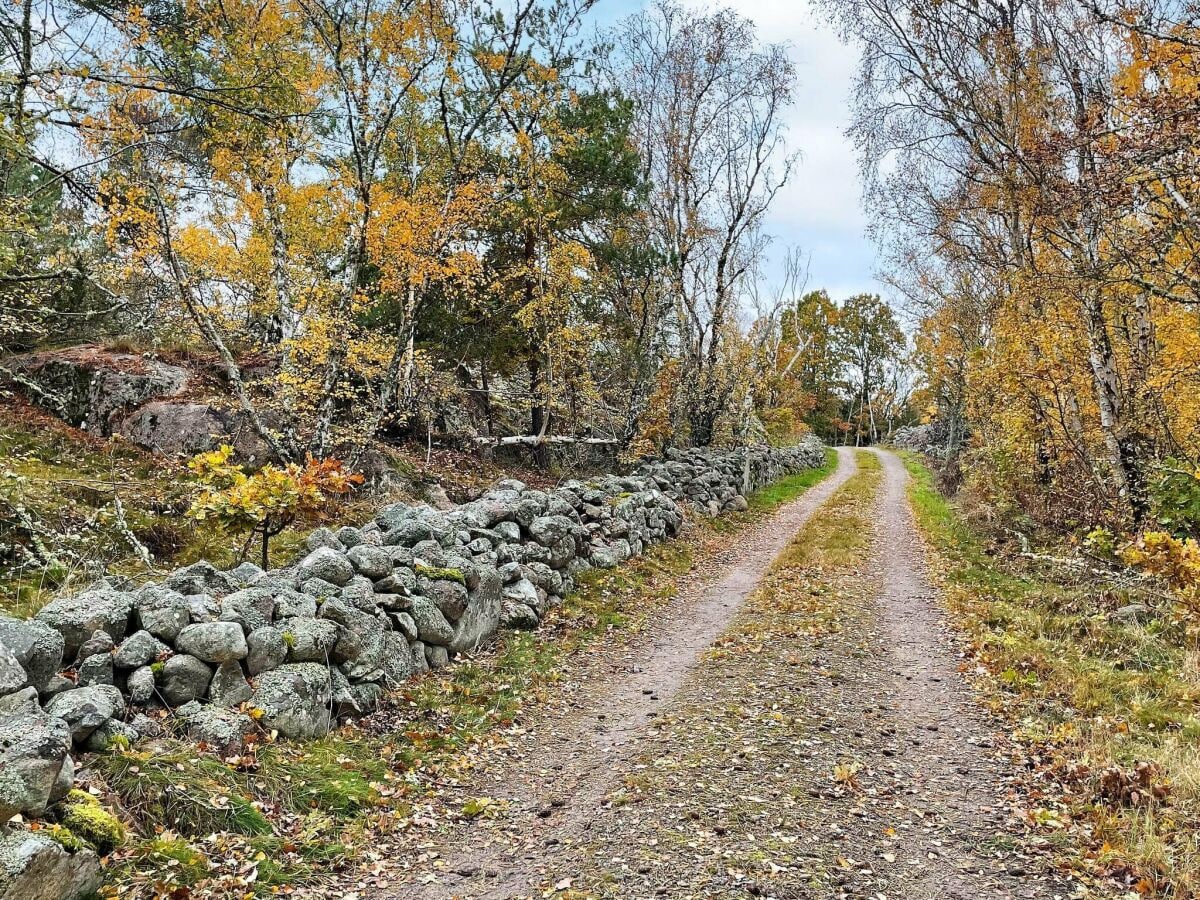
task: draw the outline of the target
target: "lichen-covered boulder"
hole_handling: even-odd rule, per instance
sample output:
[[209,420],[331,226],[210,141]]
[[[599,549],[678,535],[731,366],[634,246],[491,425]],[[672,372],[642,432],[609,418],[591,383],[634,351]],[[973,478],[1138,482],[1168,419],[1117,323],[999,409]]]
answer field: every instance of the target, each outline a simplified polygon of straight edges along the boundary
[[274,613],[273,618],[276,622],[297,617],[312,618],[316,616],[317,608],[317,600],[312,596],[295,590],[285,590],[274,597]]
[[389,614],[395,629],[399,631],[407,641],[418,640],[418,633],[416,625],[410,614],[404,611],[398,611]]
[[293,663],[327,663],[340,634],[340,627],[337,623],[327,619],[314,619],[298,618],[281,623],[282,636],[288,648],[288,660]]
[[398,687],[415,673],[408,639],[401,633],[390,631],[383,635],[384,653],[382,664],[383,683],[390,688]]
[[341,543],[342,547],[348,550],[367,541],[367,538],[362,529],[351,526],[343,526],[336,531],[335,535],[337,540]]
[[[189,613],[189,619],[191,623],[199,623],[217,621],[221,614],[222,608],[215,598],[206,593],[189,594],[185,598]],[[173,636],[170,640],[174,640]]]
[[61,634],[46,624],[37,620],[25,621],[0,615],[0,642],[12,655],[21,666],[30,682],[40,693],[63,666],[65,643]]
[[18,714],[25,715],[36,714],[42,712],[37,690],[33,686],[29,686],[12,693],[0,695],[0,716],[14,715]]
[[95,852],[84,848],[70,852],[44,832],[27,832],[21,830],[0,834],[0,900],[82,900],[93,895],[102,883],[99,860]]
[[98,630],[104,630],[114,641],[120,640],[125,636],[135,601],[132,595],[100,587],[71,597],[60,598],[49,603],[37,613],[36,620],[52,628],[62,635],[64,642],[64,654],[66,658],[73,658],[84,643]]
[[440,544],[454,533],[448,522],[440,515],[430,511],[425,514],[406,519],[386,531],[383,538],[383,544],[406,547],[414,547],[422,542],[431,540]]
[[411,662],[414,675],[419,675],[429,672],[429,667],[426,657],[425,644],[419,640],[411,642],[409,646],[411,657]]
[[109,720],[123,715],[125,710],[125,698],[115,686],[98,684],[74,689],[56,695],[46,704],[46,714],[65,721],[75,742],[82,743],[94,731]]
[[114,685],[115,677],[113,658],[110,652],[88,656],[79,664],[77,672],[78,676],[77,684],[81,687],[95,685]]
[[4,645],[0,643],[0,696],[12,694],[25,688],[29,682],[29,678],[23,667],[12,651]]
[[134,669],[146,666],[158,659],[160,655],[170,652],[170,648],[147,630],[142,630],[136,632],[125,639],[113,654],[113,664],[119,669]]
[[419,637],[422,642],[443,645],[447,645],[453,636],[453,628],[435,605],[425,598],[421,597],[413,597],[409,612],[417,628]]
[[576,527],[572,520],[561,515],[553,516],[539,516],[530,523],[529,529],[531,537],[540,544],[548,548],[552,547],[571,535]]
[[256,586],[237,591],[220,600],[220,621],[236,623],[247,633],[265,625],[271,624],[275,606],[275,595],[268,587]]
[[434,671],[441,669],[449,665],[450,659],[447,649],[443,646],[427,645],[425,649],[426,657],[429,668]]
[[253,728],[253,721],[244,714],[228,708],[191,702],[176,710],[176,715],[184,721],[191,736],[222,756],[231,756],[245,751],[245,737]]
[[351,547],[347,553],[346,557],[358,573],[374,581],[384,578],[391,573],[393,566],[390,554],[381,547],[364,543],[360,543]]
[[245,662],[247,671],[251,677],[277,667],[287,660],[288,648],[281,629],[271,626],[265,626],[252,632],[247,638],[248,653]]
[[314,577],[341,587],[346,584],[355,574],[353,565],[344,553],[329,547],[320,547],[307,555],[298,565],[298,577],[302,583]]
[[178,654],[168,659],[164,664],[159,677],[159,691],[166,702],[172,706],[178,706],[205,696],[212,677],[212,669],[205,663],[196,657],[186,654]]
[[136,706],[147,706],[152,702],[156,694],[156,687],[154,671],[148,664],[131,671],[126,682],[126,689],[130,703]]
[[116,645],[113,639],[106,631],[97,630],[81,645],[76,655],[77,662],[81,662],[95,655],[111,653]]
[[191,655],[204,662],[218,664],[233,660],[239,660],[246,657],[248,649],[242,626],[236,622],[218,621],[218,622],[194,624],[183,629],[176,640],[176,648],[179,652]]
[[305,541],[305,548],[310,553],[322,548],[332,549],[342,553],[346,548],[340,540],[329,528],[323,526],[315,529],[308,534]]
[[311,740],[327,734],[331,726],[331,682],[328,667],[317,663],[290,663],[262,674],[258,679],[250,703],[261,712],[260,724],[288,738],[299,740]]
[[508,599],[503,599],[501,605],[501,624],[506,628],[518,630],[532,630],[537,628],[540,621],[535,611],[528,605]]
[[488,568],[481,571],[479,585],[471,592],[465,609],[454,626],[452,635],[448,645],[450,650],[456,653],[471,652],[488,640],[496,631],[500,624],[501,602],[501,577],[495,569]]
[[380,677],[384,649],[383,636],[385,632],[384,624],[378,617],[364,612],[340,600],[331,600],[322,605],[320,612],[321,617],[335,622],[342,628],[331,655],[333,661],[339,663],[347,677],[353,680],[369,680]]
[[241,588],[251,587],[257,584],[267,577],[267,573],[259,566],[245,560],[228,573],[229,577]]
[[249,699],[252,692],[241,663],[235,660],[229,660],[218,665],[209,686],[208,693],[209,703],[229,707],[235,706]]
[[463,615],[468,603],[468,592],[465,586],[457,581],[441,579],[433,580],[423,579],[419,584],[419,590],[425,596],[441,611],[448,621],[454,622]]
[[18,813],[31,816],[41,816],[53,799],[53,794],[64,765],[70,766],[71,732],[67,721],[38,711],[34,713],[0,715],[0,824]]
[[170,574],[166,581],[166,586],[186,596],[204,594],[222,596],[237,589],[237,585],[229,575],[219,570],[211,563],[206,560],[201,560]]

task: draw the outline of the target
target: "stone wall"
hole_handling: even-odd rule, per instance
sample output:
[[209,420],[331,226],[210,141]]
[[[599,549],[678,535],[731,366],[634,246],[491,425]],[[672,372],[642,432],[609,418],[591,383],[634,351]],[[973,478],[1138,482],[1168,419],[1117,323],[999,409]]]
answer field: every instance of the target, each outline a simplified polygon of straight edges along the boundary
[[791,448],[674,452],[643,464],[634,475],[567,482],[547,492],[504,480],[478,499],[443,513],[424,505],[389,505],[363,526],[312,531],[304,556],[291,566],[266,572],[249,562],[225,572],[203,562],[175,571],[162,582],[135,587],[107,578],[81,594],[54,600],[28,622],[0,616],[0,823],[17,813],[37,816],[66,793],[73,779],[72,749],[103,751],[113,740],[133,741],[161,726],[144,710],[169,706],[198,740],[223,753],[236,751],[254,724],[298,740],[323,735],[338,718],[365,714],[375,707],[386,689],[478,647],[501,627],[532,628],[571,591],[579,574],[593,567],[612,567],[679,532],[686,501],[711,514],[746,507],[745,494],[782,476],[823,464],[825,450],[816,440]]

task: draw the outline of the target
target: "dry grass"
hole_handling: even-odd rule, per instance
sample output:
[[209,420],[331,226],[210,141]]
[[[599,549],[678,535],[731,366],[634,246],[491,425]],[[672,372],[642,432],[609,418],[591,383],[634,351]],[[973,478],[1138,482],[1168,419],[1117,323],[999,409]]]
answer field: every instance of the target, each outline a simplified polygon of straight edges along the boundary
[[[966,526],[957,509],[938,493],[929,472],[914,455],[905,459],[913,478],[910,495],[919,522],[938,555],[947,605],[969,637],[975,658],[989,673],[982,682],[994,708],[1012,720],[1032,756],[1058,784],[1064,814],[1078,826],[1063,850],[1079,870],[1104,878],[1115,878],[1147,895],[1180,898],[1200,896],[1200,720],[1196,716],[1200,689],[1200,657],[1160,598],[1131,595],[1126,589],[1090,575],[1087,579],[1029,569],[1019,561],[989,554],[982,538]],[[1105,784],[1132,774],[1139,762],[1153,766],[1149,789],[1133,800],[1113,796]],[[1112,620],[1110,609],[1132,599],[1158,601],[1159,608],[1145,624],[1127,624]],[[1057,841],[1063,837],[1050,822],[1046,836]]]

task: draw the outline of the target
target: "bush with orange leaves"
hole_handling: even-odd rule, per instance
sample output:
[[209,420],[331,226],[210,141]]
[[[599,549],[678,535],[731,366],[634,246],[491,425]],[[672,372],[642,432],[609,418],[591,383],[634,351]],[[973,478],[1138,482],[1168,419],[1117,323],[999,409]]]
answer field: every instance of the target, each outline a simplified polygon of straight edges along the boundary
[[345,471],[341,461],[334,459],[314,459],[310,454],[304,465],[293,463],[280,467],[269,464],[254,472],[247,472],[244,467],[232,461],[232,447],[225,445],[213,451],[199,454],[187,463],[201,487],[189,510],[189,515],[199,521],[213,519],[234,532],[249,532],[242,556],[246,553],[255,535],[261,538],[261,564],[264,569],[269,568],[269,540],[280,533],[300,515],[317,511],[332,497],[348,493],[354,485],[362,483],[362,475]]

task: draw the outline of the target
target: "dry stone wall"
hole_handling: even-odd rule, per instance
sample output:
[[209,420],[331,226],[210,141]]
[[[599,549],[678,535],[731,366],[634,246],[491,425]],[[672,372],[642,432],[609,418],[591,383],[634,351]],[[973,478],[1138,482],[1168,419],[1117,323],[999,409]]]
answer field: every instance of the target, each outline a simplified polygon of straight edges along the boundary
[[169,707],[200,742],[226,753],[236,751],[255,723],[294,740],[324,735],[337,719],[371,712],[385,690],[418,673],[447,666],[455,656],[474,650],[502,627],[532,628],[573,589],[577,576],[594,567],[610,568],[679,532],[687,502],[710,514],[746,507],[746,494],[780,477],[822,464],[825,450],[817,440],[795,447],[675,452],[645,463],[632,475],[566,482],[551,491],[535,490],[515,480],[502,481],[478,499],[442,513],[426,505],[391,504],[364,525],[312,531],[304,555],[292,566],[267,572],[249,562],[224,572],[203,561],[174,572],[162,582],[135,587],[108,578],[78,595],[53,600],[29,621],[0,616],[0,823],[17,813],[38,816],[70,789],[74,771],[71,750],[98,751],[159,729],[161,720],[144,714],[151,708]]

